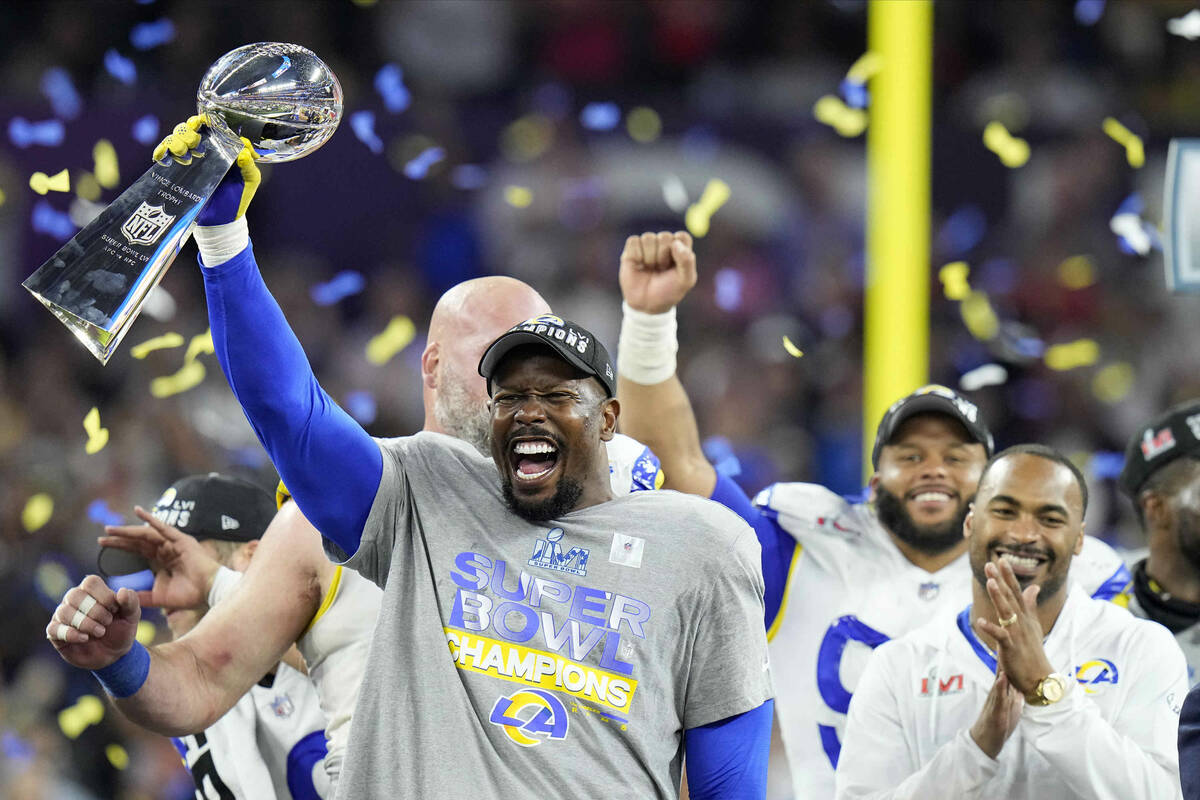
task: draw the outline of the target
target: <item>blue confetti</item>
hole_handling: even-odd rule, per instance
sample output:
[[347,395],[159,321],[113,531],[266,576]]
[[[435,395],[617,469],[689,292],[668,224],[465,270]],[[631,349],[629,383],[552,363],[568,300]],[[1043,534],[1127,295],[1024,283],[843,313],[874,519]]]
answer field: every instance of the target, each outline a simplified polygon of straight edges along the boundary
[[1118,478],[1124,466],[1125,459],[1124,453],[1115,451],[1098,451],[1091,456],[1088,462],[1088,469],[1093,476],[1102,480],[1114,480]]
[[1098,22],[1104,12],[1106,4],[1106,0],[1077,0],[1074,10],[1074,15],[1076,20],[1080,25],[1091,26]]
[[5,758],[13,762],[33,762],[37,752],[33,744],[22,738],[10,730],[5,730],[0,741],[0,751],[4,754]]
[[110,48],[104,55],[104,65],[107,72],[113,77],[125,85],[133,85],[137,79],[137,70],[132,60],[124,57],[116,50]]
[[345,408],[361,425],[370,425],[376,419],[377,413],[376,401],[372,394],[366,391],[352,391],[345,396]]
[[130,42],[135,49],[142,51],[149,50],[173,41],[176,35],[176,29],[172,21],[166,17],[156,21],[138,24],[131,29],[130,36]]
[[67,71],[60,67],[53,67],[46,70],[43,74],[40,85],[41,91],[47,98],[57,116],[66,119],[75,119],[82,112],[82,100]]
[[741,306],[744,281],[741,273],[734,269],[724,268],[717,271],[714,276],[715,303],[721,310],[733,312]]
[[613,130],[619,123],[621,118],[621,113],[617,105],[611,102],[593,102],[586,105],[580,113],[580,121],[582,126],[588,130],[601,131]]
[[137,4],[144,5],[148,5],[152,4],[156,1],[154,0],[136,0]]
[[1020,337],[1014,343],[1014,348],[1018,354],[1035,359],[1039,359],[1044,355],[1046,348],[1044,341],[1035,337]]
[[15,117],[9,122],[8,133],[10,141],[17,147],[23,149],[36,145],[52,147],[60,145],[63,141],[65,134],[65,126],[60,120],[49,120],[38,122],[31,122],[22,117]]
[[403,84],[403,71],[398,65],[389,63],[383,66],[376,74],[374,81],[374,87],[383,99],[385,107],[389,112],[396,113],[402,112],[408,108],[411,103],[411,93]]
[[479,189],[486,184],[487,172],[483,167],[473,164],[462,164],[453,169],[450,179],[452,184],[457,188],[467,190]]
[[1144,205],[1140,193],[1134,192],[1124,199],[1114,213],[1114,216],[1125,214],[1130,214],[1141,215],[1143,211]]
[[735,477],[740,474],[742,470],[740,461],[736,455],[730,441],[724,437],[718,436],[712,436],[702,442],[702,449],[704,454],[713,465],[718,474],[731,478]]
[[349,118],[350,125],[356,137],[363,143],[375,154],[382,154],[385,145],[375,132],[375,115],[373,111],[365,110],[352,113]]
[[161,124],[159,119],[151,113],[140,118],[134,122],[131,131],[133,138],[142,145],[148,145],[158,142]]
[[96,499],[89,504],[86,511],[88,518],[95,523],[102,525],[121,525],[124,521],[124,517],[108,507],[107,502],[103,499]]
[[72,222],[68,213],[55,210],[46,199],[42,199],[34,207],[32,213],[32,226],[35,232],[49,235],[61,241],[65,241],[71,238],[79,228]]
[[867,108],[869,101],[869,93],[864,83],[860,83],[846,78],[840,84],[839,90],[847,105],[852,108],[859,109],[863,109]]
[[351,270],[347,270],[339,273],[330,280],[326,282],[316,284],[310,290],[310,295],[314,303],[320,306],[327,306],[335,304],[344,298],[361,292],[365,286],[365,278],[361,273]]
[[428,148],[406,164],[403,171],[406,177],[415,180],[420,180],[426,177],[430,168],[445,158],[445,149],[436,146]]
[[956,209],[946,220],[936,236],[936,248],[950,260],[959,259],[975,247],[984,237],[987,227],[987,221],[984,212],[977,205],[969,204]]

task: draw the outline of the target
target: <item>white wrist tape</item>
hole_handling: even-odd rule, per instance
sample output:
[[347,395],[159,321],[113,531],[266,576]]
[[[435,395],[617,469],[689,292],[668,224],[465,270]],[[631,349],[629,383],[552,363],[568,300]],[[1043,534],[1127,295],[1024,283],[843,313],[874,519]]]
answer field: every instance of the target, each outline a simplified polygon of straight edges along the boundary
[[676,373],[676,355],[678,349],[676,311],[674,307],[665,313],[651,314],[635,310],[623,301],[622,306],[623,316],[618,345],[618,374],[634,382],[645,385],[651,385],[663,382]]
[[227,597],[239,583],[243,573],[237,571],[224,566],[220,566],[212,581],[208,596],[208,605],[213,608],[223,599]]
[[193,235],[199,249],[203,265],[207,267],[215,267],[229,260],[246,248],[249,242],[247,219],[243,216],[229,223],[213,226],[196,226],[193,230]]

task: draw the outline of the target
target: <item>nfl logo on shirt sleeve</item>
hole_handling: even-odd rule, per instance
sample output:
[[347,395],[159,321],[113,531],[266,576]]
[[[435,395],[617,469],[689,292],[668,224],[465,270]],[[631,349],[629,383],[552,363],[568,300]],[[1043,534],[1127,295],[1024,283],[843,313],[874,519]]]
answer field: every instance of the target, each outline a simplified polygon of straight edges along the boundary
[[645,543],[644,539],[614,532],[609,559],[610,563],[618,564],[640,569]]

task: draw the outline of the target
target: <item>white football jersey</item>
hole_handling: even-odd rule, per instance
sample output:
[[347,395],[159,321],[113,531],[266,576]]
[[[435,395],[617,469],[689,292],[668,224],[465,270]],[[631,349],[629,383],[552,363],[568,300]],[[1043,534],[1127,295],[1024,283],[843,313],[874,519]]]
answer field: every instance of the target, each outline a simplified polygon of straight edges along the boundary
[[[972,576],[966,554],[932,574],[911,563],[899,550],[868,504],[853,504],[819,484],[787,483],[766,488],[755,499],[755,504],[797,542],[781,607],[767,633],[776,691],[775,710],[797,798],[831,798],[834,793],[834,769],[838,761],[846,715],[852,694],[873,647],[905,634],[936,617],[955,614],[970,602]],[[1115,552],[1100,540],[1087,536],[1082,553],[1072,561],[1071,577],[1089,593],[1108,600],[1121,596],[1130,583],[1129,572]]]
[[649,447],[630,437],[618,433],[606,444],[610,465],[610,481],[614,495],[618,497],[637,491],[656,489],[661,488],[664,478],[659,459]]
[[837,778],[837,799],[898,800],[924,798],[1019,800],[1164,800],[1181,797],[1176,740],[1180,708],[1188,689],[1184,657],[1167,629],[1085,595],[1076,584],[1043,645],[1052,668],[1067,680],[1066,695],[1049,706],[1023,705],[1015,728],[994,760],[981,750],[969,734],[995,681],[996,659],[972,629],[969,606],[957,613],[940,613],[933,622],[874,651],[851,704]]
[[[1192,686],[1200,685],[1200,622],[1175,633],[1176,640],[1184,654],[1188,664],[1189,682]],[[1147,558],[1148,550],[1142,549],[1134,551],[1123,551],[1125,562],[1132,573],[1139,562]],[[1131,612],[1139,617],[1149,619],[1149,615],[1140,603],[1135,592],[1130,591],[1128,607]]]
[[281,663],[273,677],[269,676],[240,698],[234,707],[204,732],[172,740],[194,780],[196,800],[319,800],[333,796],[323,762],[326,750],[324,737],[325,721],[314,690],[306,676]]

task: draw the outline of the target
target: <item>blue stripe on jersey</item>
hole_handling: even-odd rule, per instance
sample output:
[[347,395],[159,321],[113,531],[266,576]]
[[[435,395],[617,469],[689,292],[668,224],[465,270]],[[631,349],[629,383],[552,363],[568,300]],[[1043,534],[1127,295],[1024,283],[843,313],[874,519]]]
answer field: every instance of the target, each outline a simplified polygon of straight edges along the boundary
[[289,752],[287,759],[287,779],[288,789],[293,800],[322,800],[314,784],[312,775],[315,765],[326,757],[327,750],[324,730],[318,730],[310,733],[298,741]]
[[1126,565],[1122,564],[1091,596],[1095,599],[1106,601],[1111,601],[1127,593],[1133,579],[1130,571]]
[[710,499],[720,503],[741,516],[754,530],[760,544],[762,568],[765,587],[764,596],[765,615],[764,623],[769,630],[782,610],[790,571],[797,545],[796,541],[783,530],[769,510],[753,505],[741,487],[730,477],[719,474]]
[[971,604],[958,615],[957,622],[958,627],[976,654],[994,675],[997,670],[997,658],[977,636],[970,624]]

